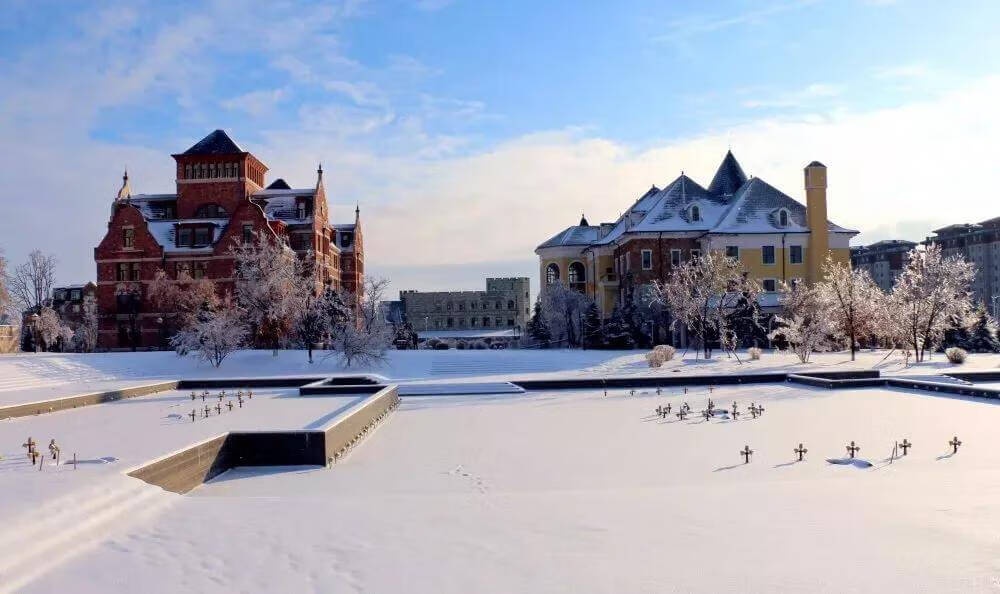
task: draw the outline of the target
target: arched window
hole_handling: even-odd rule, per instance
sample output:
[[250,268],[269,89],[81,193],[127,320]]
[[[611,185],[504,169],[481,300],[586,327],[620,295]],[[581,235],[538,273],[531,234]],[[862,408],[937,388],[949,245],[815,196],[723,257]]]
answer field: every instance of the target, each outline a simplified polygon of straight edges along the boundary
[[579,262],[573,262],[568,269],[568,280],[570,288],[582,292],[585,290],[586,274],[583,264]]
[[697,205],[692,205],[690,208],[690,218],[692,222],[701,221],[700,211],[700,207]]
[[552,284],[558,282],[560,279],[560,271],[558,265],[554,263],[550,263],[546,269],[546,284]]
[[788,211],[783,209],[779,211],[778,219],[779,225],[781,227],[786,227],[788,224]]

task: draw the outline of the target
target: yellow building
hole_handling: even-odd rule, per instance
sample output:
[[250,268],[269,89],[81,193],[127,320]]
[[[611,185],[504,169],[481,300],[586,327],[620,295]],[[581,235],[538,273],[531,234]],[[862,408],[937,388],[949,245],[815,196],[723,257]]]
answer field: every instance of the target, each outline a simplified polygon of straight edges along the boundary
[[590,226],[585,218],[537,246],[542,291],[550,283],[561,282],[594,298],[604,315],[609,315],[616,303],[629,298],[641,299],[655,280],[665,280],[673,268],[707,251],[719,251],[739,260],[749,274],[763,284],[762,306],[777,305],[777,290],[781,282],[814,282],[821,279],[821,266],[829,253],[838,262],[850,263],[849,241],[858,231],[838,226],[827,219],[827,168],[816,160],[804,168],[805,205],[758,178],[748,178],[732,153],[728,151],[707,189],[683,174],[662,189],[654,186],[639,197],[616,222]]

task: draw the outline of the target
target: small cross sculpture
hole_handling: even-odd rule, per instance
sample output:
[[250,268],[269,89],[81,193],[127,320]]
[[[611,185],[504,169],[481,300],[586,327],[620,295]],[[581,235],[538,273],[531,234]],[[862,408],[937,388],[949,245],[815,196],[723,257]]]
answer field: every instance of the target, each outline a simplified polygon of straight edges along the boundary
[[233,407],[233,404],[231,400],[226,403],[229,410],[230,411],[232,411]]
[[252,399],[253,393],[251,390],[248,390],[247,395],[248,399]]
[[849,454],[850,458],[855,458],[856,452],[860,450],[860,446],[857,446],[853,440],[852,440],[846,448]]
[[744,448],[740,453],[744,458],[744,463],[747,464],[749,463],[750,457],[753,453],[753,449],[752,451],[747,444]]
[[659,404],[655,410],[656,415],[658,416],[662,416],[662,406],[659,406]]
[[709,410],[703,410],[702,409],[701,414],[706,422],[707,421],[711,418],[712,414]]
[[243,403],[244,402],[241,396],[239,399],[238,397],[238,404],[241,409],[243,405]]
[[714,410],[714,402],[710,399],[709,398],[707,406],[707,409],[711,414]]
[[204,410],[204,417],[208,417],[210,413],[210,407],[206,405],[203,410]]
[[948,442],[953,448],[953,454],[956,454],[958,447],[963,444],[962,443],[957,437],[958,436],[954,436],[953,439]]
[[193,423],[195,421],[196,417],[196,410],[194,409],[192,409],[191,413],[187,416],[190,416]]
[[792,450],[798,455],[798,461],[803,461],[803,455],[809,451],[804,447],[801,442],[796,449]]
[[683,392],[685,394],[689,393],[688,392],[688,388],[686,387],[684,387]]
[[221,404],[222,403],[218,404],[214,407],[217,412],[217,414],[221,414],[222,410],[222,408]]
[[51,456],[53,460],[58,460],[60,449],[56,442],[54,438],[52,438],[48,447]]
[[752,403],[750,407],[749,408],[749,412],[750,410],[753,419],[756,419],[759,413],[757,408],[755,404]]
[[237,398],[242,398],[243,396],[243,392],[241,388],[237,393]]
[[629,394],[631,395],[629,396],[634,396],[635,394],[635,389],[631,389]]
[[686,402],[684,402],[682,406],[685,411],[688,412],[691,410],[690,405]]
[[197,396],[195,392],[193,391],[192,391],[190,396],[192,401],[196,400]]
[[658,386],[656,392],[657,395],[661,395],[661,387]]
[[904,439],[899,445],[901,449],[902,447],[903,452],[903,456],[906,456],[910,447],[912,447],[912,443],[908,442],[908,441],[905,437]]
[[672,406],[672,405],[668,403],[665,409],[665,412],[664,417],[666,414],[670,414]]
[[27,449],[27,454],[30,458],[35,452],[36,442],[29,436],[28,440],[21,446]]
[[201,397],[202,401],[204,402],[208,394],[207,390],[202,392]]
[[758,405],[757,408],[757,412],[758,416],[762,416],[763,413],[765,409],[764,409],[763,405]]
[[676,415],[679,419],[683,421],[684,420],[687,413],[686,410],[682,408],[679,411]]
[[714,389],[714,386],[709,386],[709,393],[713,393]]

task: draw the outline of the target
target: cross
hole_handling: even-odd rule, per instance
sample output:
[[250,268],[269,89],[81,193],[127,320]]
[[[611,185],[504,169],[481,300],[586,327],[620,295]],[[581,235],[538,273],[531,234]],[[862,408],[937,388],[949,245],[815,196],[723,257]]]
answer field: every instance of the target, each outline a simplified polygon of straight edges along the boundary
[[223,390],[218,396],[218,398],[220,402],[225,398],[225,394]]
[[204,408],[204,415],[206,418],[208,417],[210,413],[210,409],[209,406],[206,405]]
[[956,437],[958,436],[954,436],[952,440],[948,442],[953,448],[953,454],[957,453],[957,448],[963,443]]
[[205,401],[207,393],[207,391],[205,391],[201,394],[201,398],[203,402]]
[[750,407],[749,406],[750,413],[751,411],[752,418],[756,419],[758,415],[758,410],[755,404],[752,403]]
[[662,406],[657,406],[657,408],[655,410],[657,416],[661,416],[662,408]]
[[709,393],[712,393],[714,390],[714,386],[709,386]]
[[22,444],[22,447],[27,448],[27,453],[30,457],[35,451],[36,442],[29,436],[26,443]]
[[656,391],[657,395],[661,395],[661,388],[658,386]]
[[58,463],[60,448],[56,443],[54,437],[50,442],[49,446],[48,446],[52,459],[57,461],[57,465]]
[[750,449],[748,445],[745,445],[744,449],[739,453],[745,458],[745,464],[749,463],[750,456],[751,456],[753,452],[754,451]]
[[701,414],[706,422],[707,422],[712,415],[710,411],[708,410],[702,410]]
[[635,395],[635,390],[633,389],[630,390],[630,395],[633,396]]
[[903,452],[903,455],[906,457],[908,449],[913,446],[912,445],[905,437],[904,440],[898,445],[902,448]]
[[241,396],[239,399],[238,397],[238,403],[240,408],[242,408],[244,402]]
[[757,406],[758,415],[760,415],[762,416],[763,411],[764,413],[764,408],[762,405],[758,405],[760,406]]
[[253,393],[251,390],[248,390],[247,397],[250,399],[252,399]]
[[852,460],[855,456],[856,452],[862,449],[858,446],[856,446],[854,441],[852,440],[846,448]]
[[221,414],[221,404],[222,403],[218,404],[214,407],[217,412],[217,414]]
[[797,448],[793,450],[797,455],[798,453],[798,461],[802,461],[803,460],[803,456],[808,450],[804,447],[802,443],[800,443]]
[[195,409],[192,409],[192,412],[187,416],[190,416],[192,420],[192,422],[194,422],[196,417],[196,413]]
[[684,420],[686,415],[686,411],[682,408],[676,415],[680,420]]
[[192,401],[194,401],[196,398],[196,393],[193,391],[192,391],[190,396]]
[[682,406],[686,411],[690,411],[690,405],[686,402],[684,402]]
[[688,388],[686,387],[684,387],[683,392],[685,394],[689,393],[688,392]]
[[231,400],[226,403],[229,410],[232,411],[233,407],[232,401]]
[[671,407],[672,405],[668,403],[665,409],[665,414],[669,414],[671,411]]

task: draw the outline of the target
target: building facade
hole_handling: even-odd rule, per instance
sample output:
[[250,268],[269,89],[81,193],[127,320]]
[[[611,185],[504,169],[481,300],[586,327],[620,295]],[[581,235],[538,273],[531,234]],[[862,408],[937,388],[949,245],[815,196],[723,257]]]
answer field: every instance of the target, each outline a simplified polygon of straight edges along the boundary
[[882,291],[888,293],[892,290],[898,277],[906,266],[908,259],[908,253],[917,246],[916,242],[901,240],[883,240],[867,246],[851,247],[851,262],[852,268],[867,271],[873,280]]
[[52,292],[51,307],[59,316],[64,323],[75,329],[83,321],[84,309],[88,301],[93,301],[96,305],[97,287],[95,283],[90,282],[85,284],[64,286],[54,288]]
[[740,261],[749,275],[761,282],[771,301],[777,303],[774,293],[781,282],[814,282],[821,279],[822,265],[828,254],[837,262],[850,263],[849,240],[858,232],[827,221],[827,168],[817,161],[804,168],[805,206],[757,177],[748,178],[731,152],[727,153],[707,189],[683,174],[661,189],[654,186],[637,198],[616,222],[590,225],[585,218],[539,245],[535,251],[539,258],[542,289],[557,281],[593,297],[605,317],[609,315],[617,303],[649,294],[653,281],[667,279],[673,269],[709,250],[721,252]]
[[975,265],[975,275],[972,288],[976,300],[986,306],[996,317],[1000,303],[1000,217],[973,224],[955,224],[933,231],[934,235],[926,238],[925,245],[939,245],[944,256],[960,256]]
[[460,291],[424,292],[409,290],[399,292],[405,319],[417,333],[451,332],[492,332],[500,330],[508,330],[519,334],[524,330],[531,312],[530,295],[530,280],[526,277],[513,278],[486,278],[486,291]]
[[106,235],[95,249],[98,309],[101,316],[98,346],[103,349],[161,348],[166,346],[162,328],[164,312],[155,311],[148,299],[146,288],[161,270],[173,281],[189,277],[213,279],[221,292],[231,292],[234,279],[234,261],[229,251],[234,245],[251,242],[260,233],[280,238],[301,256],[312,254],[317,289],[327,286],[357,290],[363,283],[364,255],[359,211],[356,207],[352,225],[331,225],[321,167],[314,186],[295,189],[280,178],[267,186],[267,166],[254,155],[240,148],[223,130],[216,130],[182,153],[172,155],[175,162],[176,192],[167,194],[133,194],[127,174],[113,202]]

